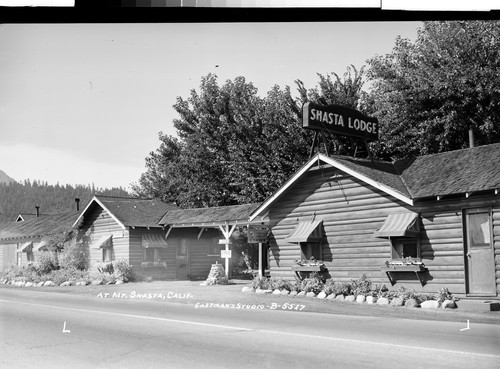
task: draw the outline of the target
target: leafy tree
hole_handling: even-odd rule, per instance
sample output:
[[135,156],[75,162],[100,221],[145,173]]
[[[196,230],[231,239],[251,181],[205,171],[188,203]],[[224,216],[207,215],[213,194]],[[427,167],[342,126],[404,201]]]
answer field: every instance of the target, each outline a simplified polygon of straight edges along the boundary
[[311,135],[300,127],[300,109],[292,97],[289,88],[273,87],[265,97],[260,97],[256,88],[242,77],[226,81],[225,85],[219,86],[215,75],[209,74],[201,80],[199,91],[193,90],[187,100],[179,97],[174,107],[180,118],[173,121],[180,139],[160,134],[161,146],[146,159],[146,171],[132,188],[137,195],[159,197],[168,202],[174,202],[183,207],[196,207],[219,206],[262,201],[281,185],[283,181],[307,159],[307,147]]
[[320,80],[318,86],[308,91],[301,80],[296,80],[299,93],[303,102],[310,101],[325,105],[334,104],[346,106],[358,110],[362,92],[364,71],[364,66],[359,70],[353,65],[349,66],[341,79],[339,75],[335,73],[328,75],[317,74]]
[[378,156],[386,158],[394,157],[398,158],[422,155],[468,147],[468,130],[473,129],[477,145],[500,142],[500,21],[441,21],[439,22],[425,22],[423,28],[419,29],[416,41],[398,38],[391,54],[374,57],[368,61],[369,67],[367,74],[372,84],[372,91],[364,101],[365,107],[378,117],[381,124],[380,141],[372,146]]
[[[364,82],[364,66],[358,70],[354,65],[350,65],[341,78],[338,74],[334,73],[323,75],[318,73],[319,81],[318,85],[314,88],[307,90],[301,80],[295,80],[297,86],[300,98],[302,104],[309,101],[324,105],[328,105],[332,104],[345,106],[354,109],[361,109],[360,104],[361,100],[364,95],[362,89]],[[335,147],[328,149],[330,154],[356,155],[359,147],[365,150],[364,145],[359,139],[343,136],[327,134],[327,138],[330,142],[335,144]]]

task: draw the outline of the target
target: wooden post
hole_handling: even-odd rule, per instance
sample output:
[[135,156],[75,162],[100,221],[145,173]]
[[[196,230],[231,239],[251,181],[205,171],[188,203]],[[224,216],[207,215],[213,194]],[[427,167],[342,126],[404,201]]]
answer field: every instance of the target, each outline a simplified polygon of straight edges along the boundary
[[263,249],[262,251],[263,244],[261,243],[259,243],[259,260],[258,264],[259,272],[259,276],[262,277],[264,275],[263,270],[263,260],[262,262],[263,256]]
[[[221,224],[219,227],[224,236],[226,242],[225,243],[225,250],[229,252],[229,245],[230,237],[236,226],[236,224],[234,224],[230,229],[228,224],[227,221],[224,228]],[[231,275],[229,268],[229,258],[225,257],[225,267],[226,277],[229,279]]]

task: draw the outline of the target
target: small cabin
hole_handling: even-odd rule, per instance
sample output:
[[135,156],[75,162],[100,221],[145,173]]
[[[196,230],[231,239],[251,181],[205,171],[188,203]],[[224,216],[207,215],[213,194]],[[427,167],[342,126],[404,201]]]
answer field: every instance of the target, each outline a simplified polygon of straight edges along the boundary
[[417,290],[433,292],[445,287],[455,294],[465,296],[498,296],[500,288],[500,162],[500,143],[391,162],[318,154],[313,157],[251,215],[250,220],[268,222],[270,229],[270,275],[297,279],[312,272],[318,272],[337,281],[349,281],[365,275],[376,284],[384,283],[396,289],[400,286]]
[[42,216],[26,217],[24,221],[19,221],[4,223],[0,226],[0,271],[5,271],[9,265],[21,266],[36,262],[36,256],[38,252],[47,251],[46,243],[44,239],[48,236],[57,234],[64,231],[71,226],[80,213],[77,212],[70,212],[61,214],[45,214]]
[[127,260],[138,274],[156,279],[172,280],[204,279],[208,276],[212,264],[225,262],[221,256],[221,249],[225,246],[220,243],[221,239],[228,240],[237,224],[246,224],[250,213],[256,209],[257,204],[199,209],[180,209],[157,200],[99,196],[94,196],[74,225],[79,227],[80,239],[87,244],[90,250],[91,268],[96,269],[102,264],[121,259]]

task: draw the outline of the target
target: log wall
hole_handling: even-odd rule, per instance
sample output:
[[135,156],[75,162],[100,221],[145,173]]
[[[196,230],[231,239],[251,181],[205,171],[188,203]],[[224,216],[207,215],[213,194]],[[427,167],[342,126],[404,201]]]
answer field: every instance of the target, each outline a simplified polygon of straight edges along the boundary
[[383,283],[390,286],[387,276],[381,269],[382,264],[391,258],[391,244],[388,239],[375,237],[374,232],[380,228],[389,214],[412,211],[421,213],[421,257],[429,272],[424,277],[426,282],[423,287],[413,273],[398,273],[398,282],[391,288],[396,289],[400,286],[432,292],[444,287],[457,294],[465,294],[465,268],[462,217],[463,209],[489,206],[493,206],[493,221],[497,284],[498,289],[500,277],[500,195],[483,198],[465,198],[418,203],[411,206],[365,183],[334,168],[328,168],[317,170],[311,170],[298,179],[270,208],[269,219],[272,230],[270,244],[270,265],[271,275],[291,278],[295,276],[291,270],[294,260],[300,258],[300,245],[286,242],[285,238],[292,232],[299,221],[306,221],[315,214],[315,220],[322,220],[325,234],[322,244],[322,252],[324,261],[332,279],[340,281],[348,281],[359,278],[364,274],[377,284]]

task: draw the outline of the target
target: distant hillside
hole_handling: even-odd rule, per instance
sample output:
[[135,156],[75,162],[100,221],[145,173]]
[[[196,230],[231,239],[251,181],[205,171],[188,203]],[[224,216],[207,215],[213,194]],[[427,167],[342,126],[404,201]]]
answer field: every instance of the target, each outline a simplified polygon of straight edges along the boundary
[[0,182],[0,221],[6,219],[13,222],[20,213],[29,214],[36,214],[36,206],[40,206],[39,210],[41,214],[69,212],[70,211],[76,211],[76,205],[75,198],[81,199],[79,204],[81,210],[85,207],[94,195],[99,195],[130,197],[129,193],[121,188],[106,189],[89,186],[78,185],[74,187],[70,185],[50,185],[41,182],[25,180],[23,183],[13,182]]
[[15,180],[7,175],[4,171],[0,170],[0,183],[6,183],[15,182]]

